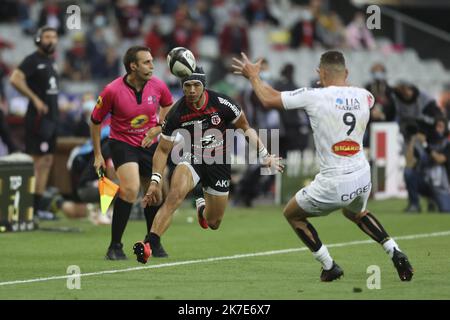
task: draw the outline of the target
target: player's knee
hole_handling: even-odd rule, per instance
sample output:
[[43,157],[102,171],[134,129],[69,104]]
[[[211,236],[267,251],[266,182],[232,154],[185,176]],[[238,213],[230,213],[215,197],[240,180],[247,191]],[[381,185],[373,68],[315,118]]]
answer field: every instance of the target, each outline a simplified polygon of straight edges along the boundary
[[135,202],[137,198],[139,191],[139,186],[127,185],[123,186],[121,185],[119,191],[120,189],[120,195],[122,199],[128,202]]
[[286,206],[283,210],[283,214],[286,219],[286,220],[290,221],[293,220],[295,215],[293,211],[291,210]]
[[214,220],[212,221],[207,221],[208,223],[209,228],[212,230],[217,230],[219,227],[221,223],[221,220]]
[[184,199],[184,195],[177,191],[172,191],[174,192],[169,192],[165,201],[165,202],[169,207],[177,209]]
[[348,210],[344,209],[342,211],[344,216],[348,219],[357,224],[360,222],[361,218],[365,216],[367,212],[354,213]]

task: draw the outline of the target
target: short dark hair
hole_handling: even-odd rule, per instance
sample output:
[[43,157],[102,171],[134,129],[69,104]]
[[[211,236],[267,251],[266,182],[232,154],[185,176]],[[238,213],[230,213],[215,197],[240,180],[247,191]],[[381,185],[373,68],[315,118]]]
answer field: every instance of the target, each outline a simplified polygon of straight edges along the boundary
[[130,65],[130,64],[134,62],[134,63],[137,62],[137,53],[141,51],[146,51],[150,53],[152,53],[151,52],[150,48],[143,46],[131,46],[127,51],[124,56],[123,61],[127,74],[128,74],[132,71]]
[[345,59],[342,53],[338,51],[327,51],[321,55],[320,62],[320,66],[330,65],[337,66],[341,66],[345,68]]

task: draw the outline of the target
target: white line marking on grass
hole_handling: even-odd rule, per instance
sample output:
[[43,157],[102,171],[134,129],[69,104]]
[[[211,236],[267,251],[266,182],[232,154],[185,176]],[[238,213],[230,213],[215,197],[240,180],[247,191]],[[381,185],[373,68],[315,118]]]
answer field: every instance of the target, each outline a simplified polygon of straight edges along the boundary
[[[153,269],[186,265],[212,262],[228,260],[232,260],[251,257],[275,255],[276,254],[282,254],[295,252],[308,251],[308,247],[302,247],[300,248],[295,248],[244,254],[238,254],[230,256],[216,257],[204,259],[182,261],[176,262],[166,263],[137,267],[114,270],[110,270],[79,274],[80,277],[84,277],[100,275],[137,271],[149,269]],[[45,277],[25,280],[20,280],[4,282],[0,282],[0,286],[39,282],[62,279],[66,279],[74,275],[64,275],[62,276]],[[423,238],[446,236],[450,235],[450,230],[448,231],[439,232],[393,237],[397,240],[413,240]],[[375,244],[374,240],[364,240],[360,241],[355,241],[331,244],[326,244],[327,248],[342,247],[365,244]]]

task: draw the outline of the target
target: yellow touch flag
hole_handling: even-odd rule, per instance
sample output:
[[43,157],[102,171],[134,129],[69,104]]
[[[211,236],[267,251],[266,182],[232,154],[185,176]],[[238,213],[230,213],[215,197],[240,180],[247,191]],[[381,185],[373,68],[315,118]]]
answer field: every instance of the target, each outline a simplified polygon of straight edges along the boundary
[[113,199],[119,188],[119,186],[104,176],[99,177],[99,183],[98,185],[100,197],[100,202],[101,210],[102,214],[106,214],[107,211]]

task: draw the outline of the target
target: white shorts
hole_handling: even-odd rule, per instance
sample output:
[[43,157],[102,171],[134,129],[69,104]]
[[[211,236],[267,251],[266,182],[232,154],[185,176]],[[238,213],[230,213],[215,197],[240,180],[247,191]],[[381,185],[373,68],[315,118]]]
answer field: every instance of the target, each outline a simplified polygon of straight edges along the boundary
[[371,189],[371,178],[370,165],[364,168],[350,174],[331,177],[325,177],[319,173],[311,184],[297,192],[295,196],[298,205],[305,211],[310,214],[320,216],[327,215],[333,211],[343,208],[345,208],[354,213],[358,213],[366,210],[367,201],[368,201]]

